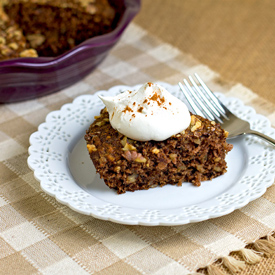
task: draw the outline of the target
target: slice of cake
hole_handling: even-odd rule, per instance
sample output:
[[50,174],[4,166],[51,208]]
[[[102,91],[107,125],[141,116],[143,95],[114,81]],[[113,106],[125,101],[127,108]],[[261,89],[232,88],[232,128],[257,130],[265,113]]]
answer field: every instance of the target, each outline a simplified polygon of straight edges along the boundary
[[[233,147],[226,142],[227,132],[222,129],[219,124],[188,112],[186,106],[180,105],[178,101],[167,95],[164,88],[152,83],[147,83],[137,92],[128,91],[112,100],[103,98],[107,108],[103,108],[90,127],[85,136],[88,151],[96,169],[100,176],[110,188],[114,188],[118,193],[146,189],[167,184],[180,185],[184,182],[190,182],[199,187],[202,181],[210,180],[225,173],[227,167],[225,159],[226,155]],[[175,133],[170,134],[173,128]]]

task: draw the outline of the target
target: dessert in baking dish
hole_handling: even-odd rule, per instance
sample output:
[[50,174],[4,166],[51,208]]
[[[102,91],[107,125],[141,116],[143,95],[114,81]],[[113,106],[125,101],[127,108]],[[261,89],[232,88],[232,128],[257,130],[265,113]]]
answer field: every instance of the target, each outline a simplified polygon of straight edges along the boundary
[[0,51],[0,60],[21,57],[49,56],[52,57],[57,56],[71,49],[75,46],[92,37],[108,33],[115,28],[118,20],[118,14],[122,14],[122,10],[117,10],[112,6],[108,0],[8,0],[10,1],[0,0],[1,8],[0,18],[1,32],[1,37],[5,39],[11,33],[20,32],[20,39],[13,39],[11,48],[9,38],[5,44],[5,49]]
[[226,155],[233,147],[226,142],[227,132],[222,129],[219,124],[196,115],[191,114],[184,103],[170,94],[162,87],[156,84],[146,83],[137,91],[127,91],[113,98],[106,97],[102,99],[106,106],[95,119],[86,133],[85,138],[90,156],[98,173],[108,186],[115,189],[118,193],[146,189],[167,184],[180,185],[184,182],[190,182],[199,187],[202,181],[209,180],[225,173],[227,167],[225,159]]
[[21,30],[14,20],[10,20],[10,19],[4,11],[0,4],[0,61],[12,58],[25,57],[37,57],[37,52],[33,49],[28,47],[26,40]]

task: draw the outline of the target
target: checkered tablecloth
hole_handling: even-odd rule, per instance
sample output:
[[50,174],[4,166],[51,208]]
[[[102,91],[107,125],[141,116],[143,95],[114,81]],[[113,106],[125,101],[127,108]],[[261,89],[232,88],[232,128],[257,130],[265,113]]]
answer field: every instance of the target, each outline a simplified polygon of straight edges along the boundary
[[[217,74],[170,45],[161,42],[136,25],[132,24],[104,62],[92,73],[80,82],[58,93],[34,100],[0,106],[0,274],[187,274],[212,264],[215,260],[226,256],[233,251],[238,251],[261,237],[271,234],[275,228],[275,185],[269,188],[263,196],[243,208],[223,217],[202,222],[172,227],[162,227],[128,226],[100,220],[74,212],[43,192],[27,164],[29,137],[45,119],[45,117],[50,111],[58,109],[64,104],[70,102],[79,95],[91,93],[120,84],[130,85],[159,80],[174,84],[195,71],[215,90],[222,92],[228,96],[234,96],[255,108],[257,112],[267,116],[275,127],[275,110],[274,106],[240,84],[225,83]],[[241,256],[232,255],[238,260],[242,260]]]

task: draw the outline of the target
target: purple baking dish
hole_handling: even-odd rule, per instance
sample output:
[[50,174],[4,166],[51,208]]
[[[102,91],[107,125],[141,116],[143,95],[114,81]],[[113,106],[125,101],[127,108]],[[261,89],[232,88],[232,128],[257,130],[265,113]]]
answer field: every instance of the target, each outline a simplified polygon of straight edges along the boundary
[[56,92],[77,82],[91,72],[107,55],[109,51],[117,42],[127,26],[138,12],[140,8],[140,0],[120,0],[122,1],[113,0],[113,5],[124,5],[124,11],[116,28],[112,32],[100,36],[94,37],[85,41],[71,50],[55,58],[46,57],[30,58],[18,58],[0,62],[0,103],[8,103],[21,101],[39,97]]

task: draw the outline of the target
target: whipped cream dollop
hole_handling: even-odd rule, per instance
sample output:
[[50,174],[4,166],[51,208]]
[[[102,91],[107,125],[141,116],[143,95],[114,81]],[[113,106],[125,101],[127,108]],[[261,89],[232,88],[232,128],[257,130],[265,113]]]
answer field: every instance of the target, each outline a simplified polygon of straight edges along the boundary
[[148,140],[162,141],[184,130],[189,126],[191,119],[187,106],[180,100],[171,94],[162,86],[148,82],[135,91],[126,91],[114,97],[105,97],[99,96],[105,105],[109,114],[109,117],[112,127],[129,138],[140,141],[150,141]]

